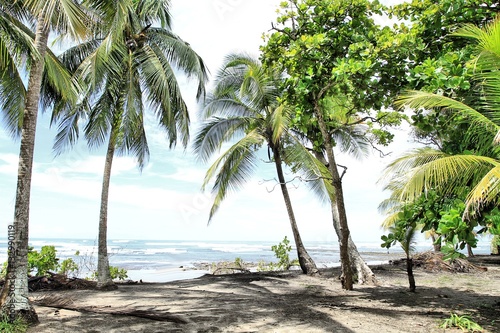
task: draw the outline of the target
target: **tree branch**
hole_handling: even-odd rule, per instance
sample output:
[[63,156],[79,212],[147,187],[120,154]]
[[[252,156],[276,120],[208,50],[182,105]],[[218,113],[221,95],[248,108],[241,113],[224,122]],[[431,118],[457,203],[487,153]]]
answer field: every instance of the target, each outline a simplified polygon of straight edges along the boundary
[[325,179],[331,181],[331,178],[327,177],[319,176],[312,178],[306,179],[301,176],[295,176],[290,180],[283,183],[280,183],[276,178],[260,181],[259,185],[265,184],[264,183],[273,181],[276,183],[275,184],[270,191],[266,186],[266,189],[268,193],[272,193],[278,185],[285,185],[292,184],[295,189],[299,187],[293,184],[292,183],[296,180],[298,180],[302,182],[308,182],[317,181],[323,179]]
[[337,166],[342,168],[344,169],[341,175],[340,174],[340,179],[342,182],[343,177],[346,173],[347,171],[347,167],[339,164],[337,164]]

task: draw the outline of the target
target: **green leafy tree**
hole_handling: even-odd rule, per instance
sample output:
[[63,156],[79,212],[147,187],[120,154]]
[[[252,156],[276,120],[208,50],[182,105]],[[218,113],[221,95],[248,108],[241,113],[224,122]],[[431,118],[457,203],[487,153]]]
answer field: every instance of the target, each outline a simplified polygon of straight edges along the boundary
[[[453,111],[453,115],[458,115],[470,123],[464,138],[489,138],[488,149],[490,153],[486,155],[480,153],[484,148],[475,153],[468,152],[450,155],[438,150],[427,148],[411,152],[393,162],[387,169],[387,173],[395,184],[402,184],[398,189],[401,199],[411,201],[429,189],[436,188],[443,194],[456,195],[465,187],[469,186],[473,189],[468,192],[463,210],[449,212],[445,217],[442,232],[452,231],[451,235],[458,242],[473,243],[471,232],[479,218],[490,208],[498,205],[500,166],[498,145],[500,129],[498,105],[498,70],[500,56],[497,52],[500,32],[500,22],[497,20],[482,29],[472,25],[467,25],[453,35],[473,39],[477,56],[474,60],[476,69],[474,74],[478,87],[474,91],[481,102],[474,108],[459,101],[445,96],[419,91],[408,92],[399,99],[398,104],[416,108],[447,108]],[[493,223],[482,223],[495,233],[497,224]],[[464,216],[469,223],[459,222],[459,215]]]
[[379,3],[362,0],[339,1],[329,0],[291,0],[283,2],[277,23],[262,50],[264,65],[281,69],[289,75],[283,87],[285,91],[284,99],[295,108],[295,115],[300,124],[296,124],[300,131],[307,131],[306,136],[317,138],[318,144],[325,154],[335,198],[332,202],[332,212],[338,215],[338,229],[342,270],[342,286],[349,291],[353,288],[353,274],[349,258],[348,240],[350,235],[344,201],[341,174],[337,166],[337,156],[333,149],[336,144],[331,134],[334,121],[330,115],[334,112],[325,101],[333,98],[344,103],[348,114],[357,118],[356,123],[364,122],[368,127],[366,134],[372,144],[388,144],[392,139],[392,134],[387,131],[387,126],[400,124],[402,114],[386,110],[402,83],[393,78],[405,78],[405,67],[393,64],[405,64],[409,51],[401,41],[395,38],[394,32],[388,27],[381,27],[375,23],[374,17],[381,14],[384,8]]
[[[59,123],[59,131],[56,138],[55,151],[62,152],[79,137],[79,122],[83,117],[86,121],[83,131],[89,147],[94,148],[107,144],[102,187],[99,223],[98,250],[98,288],[113,288],[114,284],[109,274],[109,262],[107,250],[108,202],[111,171],[114,154],[131,154],[135,157],[140,169],[146,164],[149,157],[149,151],[144,125],[145,111],[150,110],[156,117],[159,125],[166,133],[171,147],[175,146],[179,139],[183,146],[187,145],[189,138],[189,114],[176,77],[179,72],[197,80],[197,98],[203,98],[208,74],[202,60],[188,44],[170,30],[170,1],[130,0],[103,1],[94,9],[99,22],[95,29],[93,38],[68,50],[61,56],[62,60],[75,74],[87,92],[78,108],[72,108],[65,104],[57,104],[57,114],[54,121]],[[160,26],[154,27],[157,22]]]
[[291,121],[288,105],[279,103],[279,86],[282,80],[280,72],[265,70],[257,60],[245,55],[229,55],[218,74],[213,91],[208,97],[204,109],[205,122],[195,140],[194,149],[197,156],[203,161],[208,161],[221,147],[224,143],[240,138],[212,164],[207,172],[203,186],[204,189],[214,177],[215,181],[212,191],[216,194],[209,218],[210,221],[229,191],[238,189],[249,177],[258,159],[256,154],[263,145],[268,146],[268,154],[275,164],[279,184],[285,203],[302,271],[307,274],[316,274],[318,271],[314,262],[305,249],[296,222],[283,171],[283,160],[299,161],[304,166],[318,166],[314,158],[291,133],[289,126]]
[[[7,65],[9,69],[2,73],[1,81],[3,106],[8,105],[8,126],[11,126],[11,132],[20,134],[20,147],[18,176],[14,214],[14,221],[12,227],[13,240],[9,244],[9,257],[7,271],[7,279],[0,295],[0,305],[3,313],[7,313],[12,322],[18,317],[23,317],[29,323],[37,322],[38,318],[28,299],[28,286],[27,281],[30,190],[37,118],[39,108],[40,96],[44,67],[47,71],[51,69],[46,61],[48,35],[52,31],[57,34],[68,33],[73,37],[85,35],[87,31],[86,23],[86,16],[80,6],[79,2],[70,0],[52,0],[48,1],[28,0],[16,2],[1,1],[2,17],[1,37],[2,41],[0,49],[5,52],[0,52],[2,66]],[[4,42],[7,38],[5,32],[8,31],[5,24],[9,18],[7,14],[13,19],[11,28],[15,31],[13,43],[20,40],[21,21],[33,22],[34,27],[32,51],[29,55],[29,71],[26,91],[23,93],[16,70],[12,66],[13,60],[23,57],[18,53],[12,53],[16,46],[10,49]],[[75,85],[62,75],[56,78],[67,85],[58,91],[70,101],[76,99]],[[5,85],[6,75],[13,76],[15,81],[10,85]],[[16,48],[22,50],[22,43]]]

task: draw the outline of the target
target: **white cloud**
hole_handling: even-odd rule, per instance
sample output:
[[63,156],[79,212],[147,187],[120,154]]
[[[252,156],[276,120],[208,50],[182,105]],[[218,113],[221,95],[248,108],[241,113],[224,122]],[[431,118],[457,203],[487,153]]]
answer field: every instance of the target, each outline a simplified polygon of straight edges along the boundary
[[18,155],[12,154],[6,153],[8,154],[0,154],[0,173],[3,174],[13,176],[17,175],[18,165]]

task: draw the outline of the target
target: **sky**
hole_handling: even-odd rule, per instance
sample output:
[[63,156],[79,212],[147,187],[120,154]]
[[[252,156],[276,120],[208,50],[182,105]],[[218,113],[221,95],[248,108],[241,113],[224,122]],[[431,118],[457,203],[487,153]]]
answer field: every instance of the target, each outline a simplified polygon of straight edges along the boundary
[[[280,190],[276,186],[273,164],[261,163],[255,175],[241,191],[233,193],[224,201],[209,225],[207,224],[211,201],[210,193],[202,193],[200,189],[208,165],[196,161],[190,148],[169,150],[166,138],[151,120],[146,128],[151,154],[150,163],[140,172],[132,157],[115,157],[112,171],[108,218],[108,239],[199,240],[280,241],[286,236],[292,238],[288,217]],[[57,157],[51,152],[55,129],[49,127],[49,114],[42,114],[39,118],[37,130],[30,210],[30,238],[74,238],[97,239],[101,183],[104,166],[104,149],[89,151],[83,141],[70,152]],[[246,52],[257,56],[263,33],[268,32],[277,15],[276,10],[279,0],[172,0],[173,31],[190,44],[203,58],[212,74],[216,73],[225,56],[232,52]],[[411,140],[407,135],[408,130],[398,130],[394,143],[383,150],[390,156],[381,159],[377,152],[363,160],[354,160],[345,155],[338,155],[338,163],[348,167],[343,183],[349,224],[353,239],[358,242],[380,243],[381,230],[380,224],[384,217],[378,213],[377,206],[387,195],[377,183],[383,169],[390,161],[411,146]],[[308,190],[304,183],[295,182],[290,187],[292,203],[302,237],[307,241],[336,241],[337,237],[333,229],[330,206],[320,202]],[[0,130],[0,238],[6,238],[7,225],[13,223],[19,142],[12,140],[2,126]],[[201,108],[194,99],[196,83],[179,77],[192,119],[191,133],[193,137],[198,129],[197,115]],[[290,180],[294,176],[287,171],[287,176]]]

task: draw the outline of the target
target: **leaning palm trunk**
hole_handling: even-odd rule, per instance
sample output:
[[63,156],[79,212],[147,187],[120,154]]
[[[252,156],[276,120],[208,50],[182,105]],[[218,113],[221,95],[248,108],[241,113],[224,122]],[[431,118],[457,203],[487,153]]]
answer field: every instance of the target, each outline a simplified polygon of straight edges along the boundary
[[115,131],[112,129],[105,160],[105,166],[103,175],[103,179],[101,197],[100,215],[99,219],[98,248],[97,288],[107,290],[117,288],[110,276],[108,252],[107,251],[107,220],[108,210],[109,190],[111,171],[115,148]]
[[300,266],[304,274],[315,275],[319,273],[319,271],[316,266],[313,260],[308,253],[302,241],[296,222],[284,176],[283,174],[281,157],[278,149],[273,148],[273,152],[278,178],[282,192],[285,203],[291,226],[294,238],[297,251],[298,258]]
[[[46,53],[49,30],[45,23],[45,13],[43,12],[38,16],[35,39],[35,46],[40,58],[33,60],[30,71],[23,118],[18,171],[18,177],[14,218],[14,223],[9,229],[9,243],[8,262],[6,280],[0,295],[0,301],[2,312],[7,315],[10,321],[22,316],[29,323],[38,323],[38,317],[28,298],[28,262],[27,258],[29,235],[29,212],[32,170],[38,109],[44,64],[43,59]],[[10,245],[11,234],[13,239]]]
[[[357,247],[349,234],[348,241],[348,250],[351,266],[353,273],[357,275],[357,280],[358,284],[376,284],[377,281],[374,273],[362,258],[357,248]],[[332,211],[333,217],[333,222],[334,228],[339,239],[341,238],[339,218],[336,201],[331,200]]]
[[[360,284],[376,284],[377,282],[375,275],[370,268],[362,258],[358,251],[357,247],[353,241],[349,233],[348,242],[348,252],[350,260],[352,272],[357,275],[357,282]],[[330,195],[330,201],[332,213],[334,229],[340,242],[341,234],[340,222],[336,199],[334,195]],[[324,155],[318,152],[314,152],[315,157],[322,163],[328,168],[328,163],[325,158]]]
[[[349,257],[348,242],[350,237],[350,233],[347,222],[347,218],[344,201],[342,183],[338,170],[333,150],[333,145],[331,141],[331,137],[327,129],[323,116],[321,108],[317,102],[326,89],[317,97],[314,108],[314,112],[317,118],[319,127],[324,140],[324,143],[327,156],[329,172],[332,178],[332,185],[335,191],[336,201],[336,208],[338,213],[339,231],[339,242],[341,266],[341,281],[343,289],[349,290],[353,290],[353,275]],[[332,209],[332,214],[334,213],[335,209]]]

